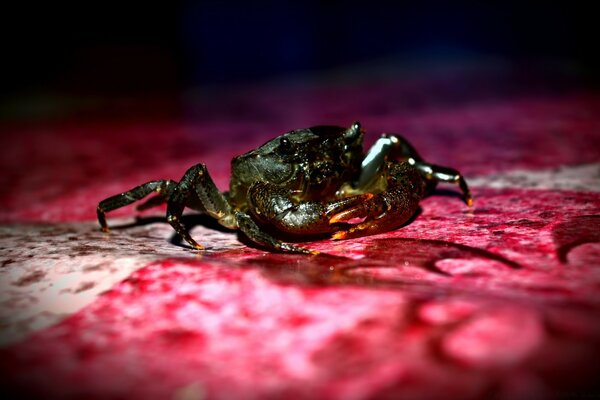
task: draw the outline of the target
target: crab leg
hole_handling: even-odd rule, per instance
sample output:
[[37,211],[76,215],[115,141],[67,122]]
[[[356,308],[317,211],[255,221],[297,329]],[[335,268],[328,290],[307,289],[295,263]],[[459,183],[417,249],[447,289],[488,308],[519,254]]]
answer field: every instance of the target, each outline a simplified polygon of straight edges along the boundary
[[249,239],[258,244],[269,248],[275,250],[294,253],[315,255],[320,252],[315,251],[283,242],[275,238],[263,231],[251,217],[250,215],[242,212],[237,212],[235,215],[239,228]]
[[97,217],[103,231],[108,233],[109,229],[106,220],[105,213],[125,206],[141,199],[154,192],[158,193],[160,197],[166,197],[171,193],[176,182],[171,180],[160,180],[145,183],[126,192],[105,199],[100,202],[97,208]]
[[463,199],[468,206],[473,205],[473,200],[465,180],[457,170],[450,168],[427,163],[422,158],[415,149],[406,139],[399,135],[395,134],[383,134],[376,142],[368,152],[363,161],[361,167],[361,172],[355,188],[359,191],[369,191],[377,182],[377,178],[382,169],[387,161],[397,160],[406,162],[418,169],[426,180],[428,193],[432,192],[438,182],[444,182],[457,184],[463,193]]
[[473,206],[473,199],[467,184],[464,178],[457,170],[447,167],[440,166],[423,162],[418,162],[414,165],[417,170],[419,170],[427,181],[428,187],[428,192],[431,192],[435,187],[438,182],[444,182],[457,184],[463,193],[463,199],[468,206]]
[[205,164],[197,164],[187,170],[181,180],[174,188],[168,200],[167,209],[167,220],[178,234],[189,244],[196,249],[203,249],[203,247],[192,238],[180,219],[186,206],[195,209],[202,211],[217,219],[220,224],[226,227],[233,229],[237,228],[235,217],[224,195],[220,193],[208,173]]

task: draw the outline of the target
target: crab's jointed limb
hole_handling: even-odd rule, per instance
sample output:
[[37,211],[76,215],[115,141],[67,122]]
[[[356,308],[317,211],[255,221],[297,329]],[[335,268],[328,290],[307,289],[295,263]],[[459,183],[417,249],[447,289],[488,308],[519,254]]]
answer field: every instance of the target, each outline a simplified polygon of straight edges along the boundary
[[145,183],[125,192],[108,198],[100,202],[97,208],[97,216],[102,229],[105,233],[109,231],[105,214],[110,211],[123,207],[141,199],[153,193],[157,193],[160,200],[159,202],[155,201],[153,197],[141,206],[143,206],[151,202],[157,203],[164,202],[169,197],[177,183],[171,180],[159,180]]
[[377,178],[381,173],[387,161],[393,161],[406,162],[420,171],[422,176],[427,181],[427,194],[431,193],[436,186],[438,182],[444,182],[457,184],[463,193],[464,202],[469,206],[473,205],[473,201],[468,187],[464,178],[457,170],[447,167],[432,164],[425,162],[412,145],[406,139],[399,135],[395,134],[383,134],[375,143],[367,153],[361,165],[361,172],[356,186],[358,191],[368,191],[373,185],[377,183]]
[[417,210],[419,202],[424,196],[426,192],[426,184],[416,169],[407,163],[400,164],[393,162],[389,162],[384,166],[385,170],[381,172],[386,180],[387,188],[383,191],[374,195],[364,201],[333,216],[329,222],[333,224],[349,221],[356,218],[364,218],[364,220],[346,230],[341,230],[333,234],[333,239],[345,239],[353,237],[375,234],[388,231],[401,225],[411,218]]
[[439,181],[457,184],[461,189],[465,203],[470,207],[474,202],[464,178],[456,169],[426,163],[410,143],[401,136],[394,134],[383,134],[367,153],[362,163],[359,178],[354,187],[342,189],[349,194],[368,192],[376,193],[371,199],[338,213],[330,219],[330,223],[334,224],[351,220],[355,218],[365,218],[362,222],[353,226],[349,229],[337,232],[333,235],[333,239],[342,239],[379,233],[388,231],[401,225],[411,218],[417,210],[419,201],[433,190]]

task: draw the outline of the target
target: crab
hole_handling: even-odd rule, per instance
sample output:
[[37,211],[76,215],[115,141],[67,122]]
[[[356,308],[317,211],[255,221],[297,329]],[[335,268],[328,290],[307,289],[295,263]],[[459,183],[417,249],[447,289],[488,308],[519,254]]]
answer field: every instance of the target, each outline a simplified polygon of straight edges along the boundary
[[354,122],[349,128],[334,126],[318,126],[290,131],[245,154],[233,158],[229,191],[220,192],[210,176],[204,164],[197,164],[188,169],[179,182],[172,180],[158,180],[147,182],[128,191],[108,198],[100,202],[97,208],[97,216],[103,231],[109,232],[105,213],[138,201],[153,193],[158,194],[137,207],[144,209],[167,202],[166,219],[183,240],[196,250],[204,249],[192,237],[180,220],[185,207],[207,214],[217,220],[220,225],[233,230],[239,230],[253,243],[269,250],[295,253],[314,254],[318,252],[282,240],[277,236],[304,235],[330,235],[334,239],[347,239],[390,231],[403,225],[416,213],[420,200],[431,193],[439,181],[457,184],[467,205],[471,206],[473,201],[465,179],[456,169],[426,163],[407,140],[396,134],[383,134],[365,154],[362,147],[364,132],[359,122]]

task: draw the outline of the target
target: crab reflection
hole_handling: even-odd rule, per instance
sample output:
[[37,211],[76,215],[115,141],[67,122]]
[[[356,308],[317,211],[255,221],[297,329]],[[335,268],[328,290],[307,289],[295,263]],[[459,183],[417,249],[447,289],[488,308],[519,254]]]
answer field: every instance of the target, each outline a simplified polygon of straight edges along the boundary
[[360,259],[324,254],[311,257],[281,254],[274,254],[246,259],[245,264],[268,271],[269,277],[287,282],[323,285],[340,284],[348,284],[374,286],[389,285],[411,287],[430,286],[431,282],[422,282],[402,273],[405,268],[417,268],[434,274],[438,277],[448,277],[452,275],[435,266],[438,261],[449,259],[479,259],[495,261],[494,265],[502,265],[510,269],[519,269],[520,265],[508,259],[488,251],[446,241],[404,238],[374,240],[366,246]]

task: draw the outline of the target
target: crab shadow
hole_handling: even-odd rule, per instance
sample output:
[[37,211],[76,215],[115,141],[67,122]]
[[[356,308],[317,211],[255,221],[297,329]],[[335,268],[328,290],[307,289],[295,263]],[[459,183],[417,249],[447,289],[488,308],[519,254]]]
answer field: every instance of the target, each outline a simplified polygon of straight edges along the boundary
[[[241,232],[223,227],[213,218],[205,214],[184,214],[180,220],[187,231],[191,231],[194,227],[198,226],[224,233],[232,233],[237,232],[237,237],[240,242],[249,247],[272,252],[274,250],[255,243]],[[310,234],[298,235],[280,231],[273,227],[268,225],[261,225],[262,230],[272,236],[284,242],[293,243],[306,243],[330,239],[332,233]],[[124,230],[159,223],[169,224],[165,216],[137,216],[133,222],[128,223],[111,227],[112,230]],[[194,250],[174,230],[172,235],[169,240],[169,243],[182,248]],[[414,214],[406,221],[394,229],[400,229],[405,226],[410,225],[418,216],[422,214],[422,210],[419,206]],[[348,229],[352,224],[340,223],[336,225],[340,229]]]
[[[236,231],[228,229],[219,224],[215,219],[205,214],[186,214],[179,218],[185,229],[189,231],[198,225],[206,228],[224,233],[231,233]],[[137,227],[145,226],[158,223],[169,225],[166,217],[160,216],[151,216],[143,217],[137,216],[133,222],[125,224],[113,226],[110,228],[113,230],[125,230]],[[168,242],[176,246],[188,249],[192,249],[174,230],[173,233]]]
[[448,188],[436,188],[432,193],[427,196],[428,197],[440,197],[455,198],[460,200],[464,202],[464,198],[462,193]]
[[[414,294],[452,294],[457,290],[453,273],[439,268],[438,262],[449,259],[464,260],[479,260],[491,262],[489,269],[503,269],[507,271],[515,271],[523,268],[518,263],[489,251],[447,241],[406,238],[374,238],[363,247],[359,258],[352,258],[345,255],[322,253],[312,256],[278,253],[271,253],[239,260],[234,253],[226,252],[215,256],[239,263],[243,267],[260,269],[266,277],[278,283],[315,286],[357,286],[373,288],[392,288],[407,291]],[[480,280],[493,271],[479,273],[473,272],[468,276],[472,279]],[[421,277],[415,278],[414,269],[421,269],[430,274],[428,278]],[[479,293],[478,288],[465,288],[459,289],[464,293],[468,292]]]

